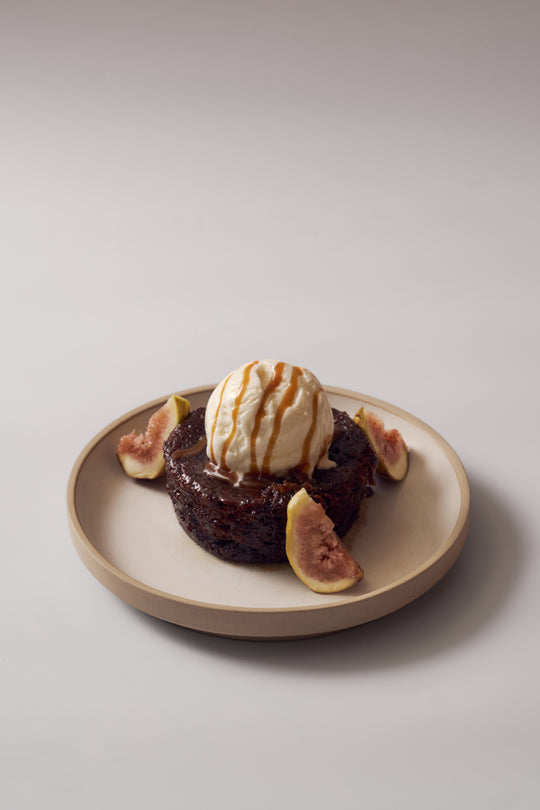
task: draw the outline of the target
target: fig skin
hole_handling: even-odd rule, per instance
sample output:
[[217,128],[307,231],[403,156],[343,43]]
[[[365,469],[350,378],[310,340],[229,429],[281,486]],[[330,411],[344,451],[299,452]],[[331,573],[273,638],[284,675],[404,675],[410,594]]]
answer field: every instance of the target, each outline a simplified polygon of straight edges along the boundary
[[190,414],[190,403],[185,399],[177,395],[172,395],[165,404],[151,415],[144,434],[134,431],[120,438],[117,449],[117,457],[125,473],[132,478],[143,479],[154,479],[163,474],[165,465],[163,454],[163,444],[173,429]]
[[362,578],[363,572],[357,562],[349,553],[338,536],[333,530],[333,524],[321,504],[312,499],[303,487],[289,501],[287,513],[286,540],[286,551],[289,562],[297,577],[315,593],[335,593],[348,589]]
[[396,429],[386,430],[383,421],[380,416],[362,407],[353,418],[366,435],[378,459],[378,467],[377,472],[392,481],[402,481],[408,473],[408,448],[400,432]]

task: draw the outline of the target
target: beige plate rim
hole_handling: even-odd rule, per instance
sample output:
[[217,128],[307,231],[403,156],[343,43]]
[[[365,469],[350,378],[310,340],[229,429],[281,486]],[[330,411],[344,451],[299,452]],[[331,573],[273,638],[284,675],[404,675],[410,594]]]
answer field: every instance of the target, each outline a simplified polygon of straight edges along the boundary
[[[86,445],[78,456],[69,476],[67,488],[67,512],[71,538],[82,561],[98,581],[122,600],[145,613],[172,623],[211,634],[241,639],[274,640],[303,638],[331,633],[371,621],[399,609],[429,590],[453,565],[461,552],[468,532],[470,509],[470,488],[463,464],[449,443],[426,423],[401,408],[374,397],[338,387],[323,386],[329,394],[353,398],[364,404],[381,408],[402,418],[426,432],[445,454],[455,474],[460,490],[461,504],[453,529],[437,551],[412,572],[374,591],[350,597],[344,593],[342,601],[312,605],[269,608],[234,606],[198,601],[162,591],[137,580],[115,566],[98,551],[84,531],[76,509],[77,482],[82,469],[89,455],[110,433],[129,420],[148,410],[157,408],[166,401],[167,396],[157,398],[122,415],[98,432]],[[185,397],[210,393],[215,386],[204,385],[179,392]],[[285,616],[291,620],[284,623]]]

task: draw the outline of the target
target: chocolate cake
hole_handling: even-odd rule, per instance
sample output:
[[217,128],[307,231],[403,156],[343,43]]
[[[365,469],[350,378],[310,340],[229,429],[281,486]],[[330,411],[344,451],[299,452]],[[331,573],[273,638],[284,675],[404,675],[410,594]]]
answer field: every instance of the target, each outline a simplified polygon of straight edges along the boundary
[[204,549],[221,558],[232,561],[258,563],[276,563],[286,561],[285,541],[288,503],[293,494],[303,487],[314,500],[319,501],[334,524],[338,536],[343,537],[357,518],[362,500],[371,495],[377,459],[364,433],[347,413],[333,409],[334,433],[328,456],[337,465],[330,469],[316,469],[310,479],[292,471],[285,478],[247,481],[235,487],[227,479],[210,474],[207,469],[208,459],[206,451],[205,408],[199,408],[173,430],[163,447],[168,489],[178,521],[188,535]]

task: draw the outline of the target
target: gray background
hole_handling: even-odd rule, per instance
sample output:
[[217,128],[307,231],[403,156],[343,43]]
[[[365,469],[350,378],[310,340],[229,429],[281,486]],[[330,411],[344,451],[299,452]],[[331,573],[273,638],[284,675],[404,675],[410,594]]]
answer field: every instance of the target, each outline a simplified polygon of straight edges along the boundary
[[[0,2],[2,362],[2,515],[0,794],[8,808],[182,807],[302,807],[532,808],[539,786],[538,518],[539,86],[540,8],[537,2],[306,2]],[[93,579],[72,548],[66,523],[65,488],[75,457],[96,432],[129,409],[172,391],[216,382],[233,368],[256,357],[274,357],[309,366],[324,383],[367,393],[410,411],[440,432],[460,455],[471,481],[472,509],[470,538],[456,566],[436,588],[398,614],[331,637],[291,643],[248,643],[208,637],[159,622],[129,608]]]

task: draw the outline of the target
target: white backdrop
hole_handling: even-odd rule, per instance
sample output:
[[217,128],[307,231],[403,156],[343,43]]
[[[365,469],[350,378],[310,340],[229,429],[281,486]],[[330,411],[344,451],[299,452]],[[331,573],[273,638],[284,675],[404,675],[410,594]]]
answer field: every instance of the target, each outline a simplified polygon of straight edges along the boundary
[[[536,2],[396,2],[206,2],[49,2],[0,0],[2,361],[3,623],[1,646],[0,793],[9,809],[167,806],[257,808],[366,806],[531,808],[539,787],[538,517],[538,282],[540,8]],[[66,479],[79,451],[105,424],[138,405],[176,390],[216,382],[233,368],[256,357],[275,357],[310,367],[323,382],[379,397],[415,414],[440,432],[460,455],[471,481],[471,534],[456,566],[434,590],[398,614],[334,636],[300,642],[250,643],[208,637],[159,622],[129,608],[94,580],[71,547],[65,512]]]

